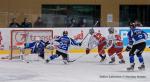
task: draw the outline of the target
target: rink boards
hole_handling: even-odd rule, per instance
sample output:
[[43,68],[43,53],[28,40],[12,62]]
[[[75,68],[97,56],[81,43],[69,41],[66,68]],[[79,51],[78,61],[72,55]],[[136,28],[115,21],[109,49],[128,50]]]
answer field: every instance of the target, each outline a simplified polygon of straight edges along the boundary
[[[0,29],[1,35],[0,37],[3,39],[0,39],[1,45],[5,46],[3,47],[0,46],[0,54],[10,54],[11,37],[11,30],[37,30],[37,29],[40,30],[52,30],[53,32],[53,37],[57,36],[61,36],[63,31],[66,30],[68,31],[70,37],[75,39],[79,42],[82,41],[82,40],[86,35],[88,32],[90,28],[89,27],[85,28],[73,27],[75,28],[6,28]],[[120,34],[122,38],[124,45],[124,49],[127,45],[128,41],[127,34],[129,30],[129,27],[115,27],[116,32]],[[69,50],[69,53],[85,53],[85,49],[87,46],[87,45],[90,35],[83,41],[83,43],[81,47],[77,47],[71,46]],[[146,47],[145,52],[149,52],[150,50],[150,48],[148,48],[150,45],[150,28],[148,27],[139,27],[142,29],[146,32],[147,32],[149,37],[148,36],[147,45],[147,49]],[[94,27],[94,30],[97,32],[101,32],[106,38],[108,34],[108,28],[106,27]],[[97,48],[96,48],[92,50],[92,53],[97,53]],[[14,50],[15,53],[18,53],[18,50]]]

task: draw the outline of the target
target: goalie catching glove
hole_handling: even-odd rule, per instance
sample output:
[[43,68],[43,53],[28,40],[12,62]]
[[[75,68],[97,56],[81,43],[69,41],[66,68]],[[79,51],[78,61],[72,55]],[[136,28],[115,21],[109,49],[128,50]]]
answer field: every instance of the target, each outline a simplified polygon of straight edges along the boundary
[[88,48],[86,48],[86,54],[89,54],[90,53],[90,49]]

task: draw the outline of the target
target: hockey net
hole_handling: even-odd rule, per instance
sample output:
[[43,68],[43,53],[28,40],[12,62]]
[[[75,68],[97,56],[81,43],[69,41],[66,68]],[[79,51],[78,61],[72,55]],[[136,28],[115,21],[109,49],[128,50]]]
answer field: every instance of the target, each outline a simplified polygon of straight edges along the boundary
[[[12,30],[11,33],[11,40],[10,51],[11,49],[10,55],[10,59],[15,59],[13,58],[17,59],[15,58],[19,57],[20,53],[21,53],[20,48],[24,47],[24,43],[28,43],[33,42],[35,41],[36,37],[38,37],[42,40],[44,41],[48,41],[52,40],[53,36],[53,31],[51,30],[46,30],[48,29],[44,30]],[[27,55],[31,53],[31,50],[29,49],[24,49],[24,53],[23,54]]]

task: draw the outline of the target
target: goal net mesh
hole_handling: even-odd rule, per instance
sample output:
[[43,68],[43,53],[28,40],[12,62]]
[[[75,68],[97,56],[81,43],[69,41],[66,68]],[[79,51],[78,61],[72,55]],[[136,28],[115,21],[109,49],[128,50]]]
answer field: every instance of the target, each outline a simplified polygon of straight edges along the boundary
[[[38,37],[42,40],[44,41],[48,41],[52,40],[53,36],[53,31],[51,30],[12,30],[11,33],[11,42],[10,49],[11,47],[10,58],[12,59],[17,56],[19,56],[20,52],[21,53],[19,48],[17,47],[20,47],[24,45],[24,43],[30,43],[35,41],[36,39],[36,37]],[[29,49],[25,49],[24,51],[24,55],[25,53],[26,55],[31,53],[31,50]]]

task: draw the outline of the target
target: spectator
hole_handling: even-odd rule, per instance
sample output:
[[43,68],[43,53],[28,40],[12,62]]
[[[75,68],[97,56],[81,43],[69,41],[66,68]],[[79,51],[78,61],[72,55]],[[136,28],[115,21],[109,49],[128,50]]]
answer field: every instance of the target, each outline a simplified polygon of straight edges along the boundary
[[43,21],[41,17],[38,17],[34,24],[34,27],[46,27],[46,25]]
[[19,23],[16,22],[16,18],[12,18],[12,21],[9,25],[9,27],[14,27],[15,28],[20,27]]
[[87,22],[85,18],[81,18],[78,24],[79,27],[87,27]]
[[67,26],[70,27],[77,27],[77,25],[76,20],[72,18],[71,21],[71,23]]
[[23,27],[32,27],[32,23],[27,19],[29,18],[24,18],[24,20],[21,25]]

